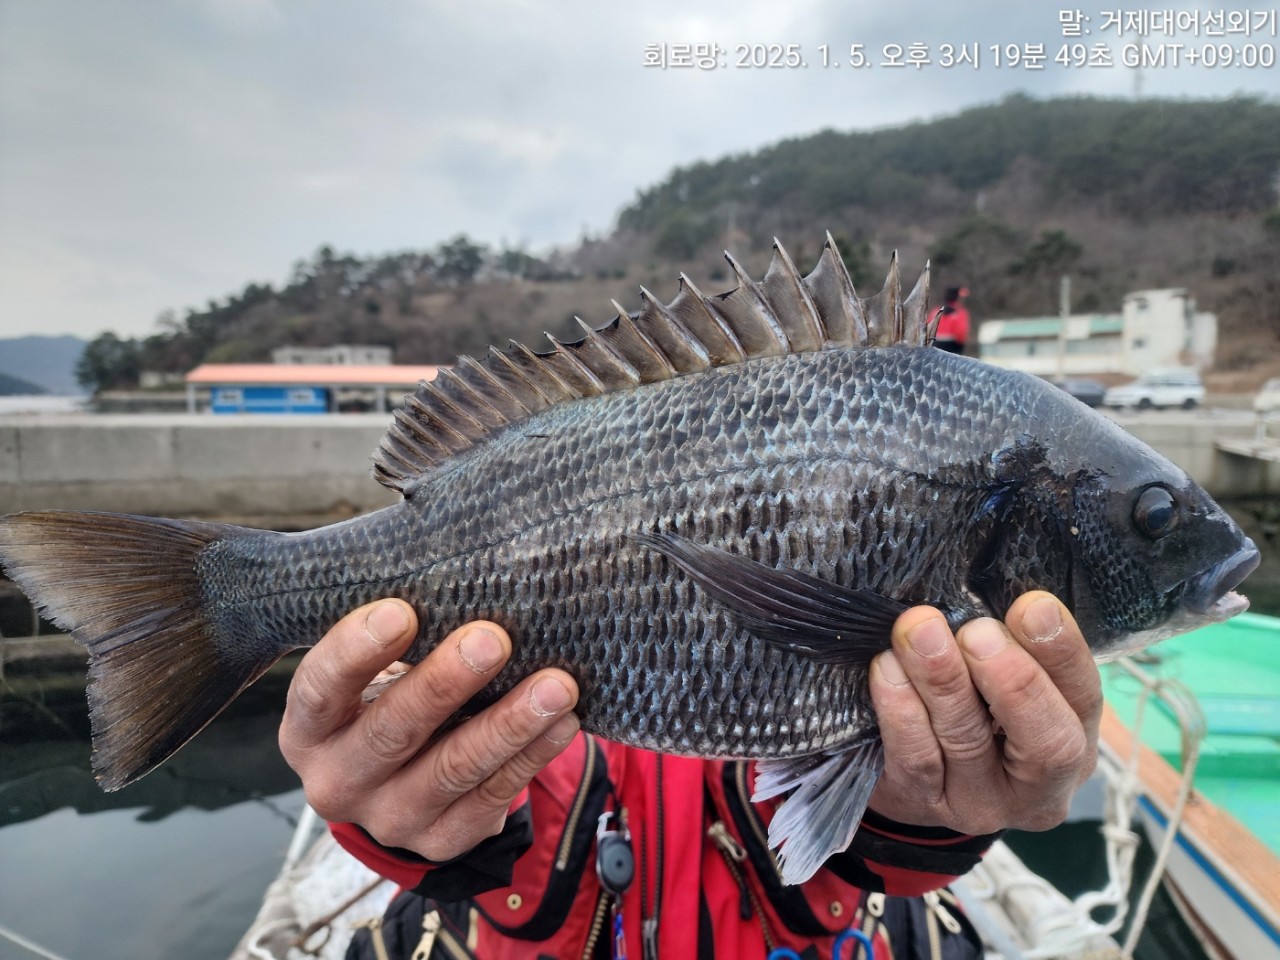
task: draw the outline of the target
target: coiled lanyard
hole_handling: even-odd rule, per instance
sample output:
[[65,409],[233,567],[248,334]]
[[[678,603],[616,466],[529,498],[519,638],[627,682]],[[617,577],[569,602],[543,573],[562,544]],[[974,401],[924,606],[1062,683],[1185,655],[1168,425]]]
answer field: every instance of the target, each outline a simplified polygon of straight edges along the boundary
[[[845,945],[851,941],[856,941],[855,949],[849,956],[848,960],[857,960],[857,946],[861,946],[865,951],[865,960],[873,960],[873,945],[871,940],[865,933],[855,928],[851,927],[837,936],[833,949],[833,960],[843,960],[843,952]],[[778,947],[767,954],[767,960],[803,960],[797,952],[787,947]]]

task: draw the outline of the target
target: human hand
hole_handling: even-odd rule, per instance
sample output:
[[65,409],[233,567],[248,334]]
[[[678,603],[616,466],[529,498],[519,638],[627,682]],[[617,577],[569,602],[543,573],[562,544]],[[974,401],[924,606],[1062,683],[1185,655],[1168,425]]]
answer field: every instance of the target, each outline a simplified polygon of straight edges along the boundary
[[579,693],[574,679],[563,671],[548,669],[531,674],[495,703],[426,746],[439,726],[494,678],[511,653],[510,639],[501,627],[481,620],[458,628],[371,703],[361,697],[370,681],[407,651],[418,625],[412,607],[399,600],[385,600],[355,610],[338,623],[301,661],[292,681],[279,736],[281,753],[302,779],[308,802],[326,821],[358,823],[383,845],[409,849],[435,862],[454,858],[502,830],[509,805],[532,778],[570,743],[580,727],[572,711]]
[[893,648],[873,661],[869,682],[885,750],[885,768],[869,805],[898,822],[947,827],[968,834],[990,834],[1006,828],[1044,830],[1063,822],[1073,793],[1095,768],[1102,699],[1099,671],[1070,612],[1052,595],[1037,591],[1018,598],[1002,623],[989,617],[971,621],[952,634],[941,614],[931,607],[915,607],[900,615],[893,630]]

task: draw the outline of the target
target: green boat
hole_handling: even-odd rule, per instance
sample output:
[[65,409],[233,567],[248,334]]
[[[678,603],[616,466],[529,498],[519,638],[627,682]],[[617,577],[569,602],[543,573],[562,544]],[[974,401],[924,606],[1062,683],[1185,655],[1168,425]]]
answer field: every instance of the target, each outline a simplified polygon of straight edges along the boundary
[[[1103,722],[1101,747],[1115,762],[1132,770],[1137,780],[1137,814],[1156,848],[1163,844],[1171,819],[1177,828],[1167,856],[1166,882],[1177,904],[1210,956],[1240,960],[1280,960],[1280,619],[1247,613],[1225,623],[1206,627],[1161,643],[1139,662],[1103,666],[1104,688],[1109,708]],[[1136,728],[1141,745],[1134,751],[1133,732]]]

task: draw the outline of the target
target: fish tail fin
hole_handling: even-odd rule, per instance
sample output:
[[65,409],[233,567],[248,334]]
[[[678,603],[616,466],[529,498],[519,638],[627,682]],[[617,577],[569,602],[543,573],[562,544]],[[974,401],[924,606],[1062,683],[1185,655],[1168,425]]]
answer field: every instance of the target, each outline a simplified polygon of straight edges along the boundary
[[94,745],[93,764],[99,782],[105,791],[118,789],[145,775],[187,742],[275,662],[284,651],[269,648],[262,652],[245,643],[222,642],[204,607],[198,562],[201,552],[218,540],[270,534],[228,525],[115,514],[50,511],[0,516],[0,562],[41,612],[89,649],[88,695]]
[[757,802],[794,790],[776,810],[769,826],[769,846],[777,850],[782,882],[789,885],[802,883],[812,877],[830,856],[847,848],[854,838],[883,767],[883,747],[877,735],[844,748],[817,754],[783,759],[758,761],[755,789],[752,800]]

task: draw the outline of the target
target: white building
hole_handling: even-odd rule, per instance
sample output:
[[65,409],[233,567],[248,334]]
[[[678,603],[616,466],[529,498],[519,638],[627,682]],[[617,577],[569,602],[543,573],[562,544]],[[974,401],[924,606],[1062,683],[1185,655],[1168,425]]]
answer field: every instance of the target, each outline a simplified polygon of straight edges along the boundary
[[1203,369],[1212,365],[1217,335],[1217,322],[1214,314],[1197,311],[1194,298],[1184,289],[1138,291],[1125,296],[1120,314],[1071,315],[1064,322],[1058,317],[994,320],[985,321],[977,331],[981,358],[990,363],[1043,376],[1084,376],[1108,374],[1135,376],[1149,369],[1188,366]]
[[392,351],[390,347],[370,345],[336,345],[327,347],[282,347],[271,351],[272,362],[276,364],[299,365],[322,365],[367,366],[387,365],[392,363]]

